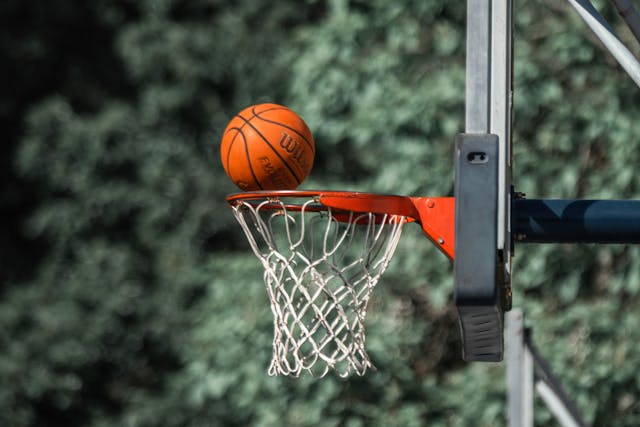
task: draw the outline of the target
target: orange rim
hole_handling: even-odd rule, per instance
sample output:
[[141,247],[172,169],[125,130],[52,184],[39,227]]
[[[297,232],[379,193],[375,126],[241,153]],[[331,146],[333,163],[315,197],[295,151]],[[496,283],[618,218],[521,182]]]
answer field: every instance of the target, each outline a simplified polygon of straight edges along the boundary
[[[264,209],[279,209],[283,207],[288,210],[299,211],[303,210],[322,212],[331,208],[335,218],[340,221],[349,221],[352,213],[371,213],[375,215],[387,215],[404,217],[407,222],[418,222],[427,236],[444,254],[454,260],[454,218],[455,202],[453,197],[415,197],[343,191],[303,190],[283,190],[281,191],[259,191],[238,193],[227,196],[227,201],[232,207],[242,203],[248,203],[252,205],[260,205]],[[316,203],[308,204],[309,197],[314,199]],[[274,203],[268,203],[271,199]]]
[[349,212],[383,214],[404,216],[412,220],[419,220],[419,214],[410,197],[372,193],[352,192],[345,191],[303,190],[284,190],[280,191],[261,191],[237,193],[227,196],[228,203],[233,206],[240,202],[259,203],[272,199],[278,202],[273,208],[284,205],[288,209],[300,209],[303,204],[296,199],[314,199],[319,203],[306,209],[321,210],[331,209]]

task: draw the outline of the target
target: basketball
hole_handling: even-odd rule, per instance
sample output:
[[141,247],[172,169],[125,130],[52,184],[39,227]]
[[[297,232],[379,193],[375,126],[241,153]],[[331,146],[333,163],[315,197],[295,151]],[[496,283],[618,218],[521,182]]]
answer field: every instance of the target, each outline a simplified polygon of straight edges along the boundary
[[292,190],[298,187],[308,175],[313,165],[315,150],[315,144],[309,129],[301,117],[287,107],[275,104],[260,104],[248,107],[237,114],[228,124],[222,137],[220,151],[223,167],[229,178],[244,191],[267,190]]

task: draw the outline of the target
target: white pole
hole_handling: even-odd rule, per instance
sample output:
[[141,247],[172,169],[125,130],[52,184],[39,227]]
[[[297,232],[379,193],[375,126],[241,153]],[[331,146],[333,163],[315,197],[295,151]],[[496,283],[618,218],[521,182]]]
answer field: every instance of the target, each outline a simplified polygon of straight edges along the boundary
[[580,426],[558,397],[551,387],[549,387],[544,381],[540,380],[536,382],[536,390],[545,403],[548,408],[562,427],[580,427]]
[[492,0],[491,50],[490,129],[490,133],[498,135],[499,141],[498,206],[498,249],[503,252],[504,272],[505,277],[509,277],[511,273],[511,219],[510,205],[512,178],[511,144],[512,124],[512,67],[513,63],[512,54],[512,22],[513,0]]
[[468,0],[467,4],[466,65],[465,105],[466,109],[465,116],[465,133],[489,133],[490,127],[491,49],[491,0]]
[[595,34],[640,88],[640,64],[635,57],[618,38],[614,31],[594,7],[589,0],[567,0],[574,8]]
[[523,312],[519,309],[513,309],[506,314],[507,320],[507,353],[506,362],[507,376],[508,410],[507,415],[509,427],[533,427],[533,359],[531,354],[526,348]]

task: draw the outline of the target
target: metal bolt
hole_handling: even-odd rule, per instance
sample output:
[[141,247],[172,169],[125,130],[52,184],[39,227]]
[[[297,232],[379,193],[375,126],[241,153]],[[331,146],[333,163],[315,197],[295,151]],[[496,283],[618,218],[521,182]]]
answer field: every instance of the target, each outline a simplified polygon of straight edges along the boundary
[[433,200],[429,200],[427,204],[428,209],[429,208],[433,208],[435,206],[435,202]]
[[438,242],[441,246],[444,242],[444,239],[440,237],[439,239],[438,237]]
[[517,199],[525,199],[526,197],[526,193],[522,192],[514,192],[514,198]]

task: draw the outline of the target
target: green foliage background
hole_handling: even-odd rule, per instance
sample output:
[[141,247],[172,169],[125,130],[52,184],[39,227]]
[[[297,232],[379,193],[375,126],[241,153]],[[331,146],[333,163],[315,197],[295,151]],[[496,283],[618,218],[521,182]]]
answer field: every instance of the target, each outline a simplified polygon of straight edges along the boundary
[[[493,426],[505,423],[504,367],[500,364],[463,364],[452,294],[451,265],[409,225],[390,268],[375,291],[367,322],[367,347],[378,370],[360,379],[269,378],[265,372],[270,357],[271,319],[259,267],[223,199],[236,190],[224,174],[216,151],[227,120],[247,105],[266,101],[287,104],[305,118],[317,140],[316,166],[302,188],[333,188],[417,195],[446,195],[452,193],[452,142],[464,120],[464,2],[439,0],[324,0],[235,1],[214,0],[6,1],[1,6],[0,46],[8,73],[0,106],[7,141],[3,146],[2,210],[6,217],[0,251],[0,425],[7,426],[423,426]],[[640,198],[639,91],[565,3],[552,0],[516,0],[514,183],[531,197]],[[517,246],[513,304],[524,309],[535,340],[588,420],[595,425],[634,426],[640,425],[640,249],[632,246]],[[536,425],[556,425],[549,412],[537,401]],[[597,4],[612,22],[621,23],[608,2]],[[622,37],[632,45],[628,32],[618,24]]]

